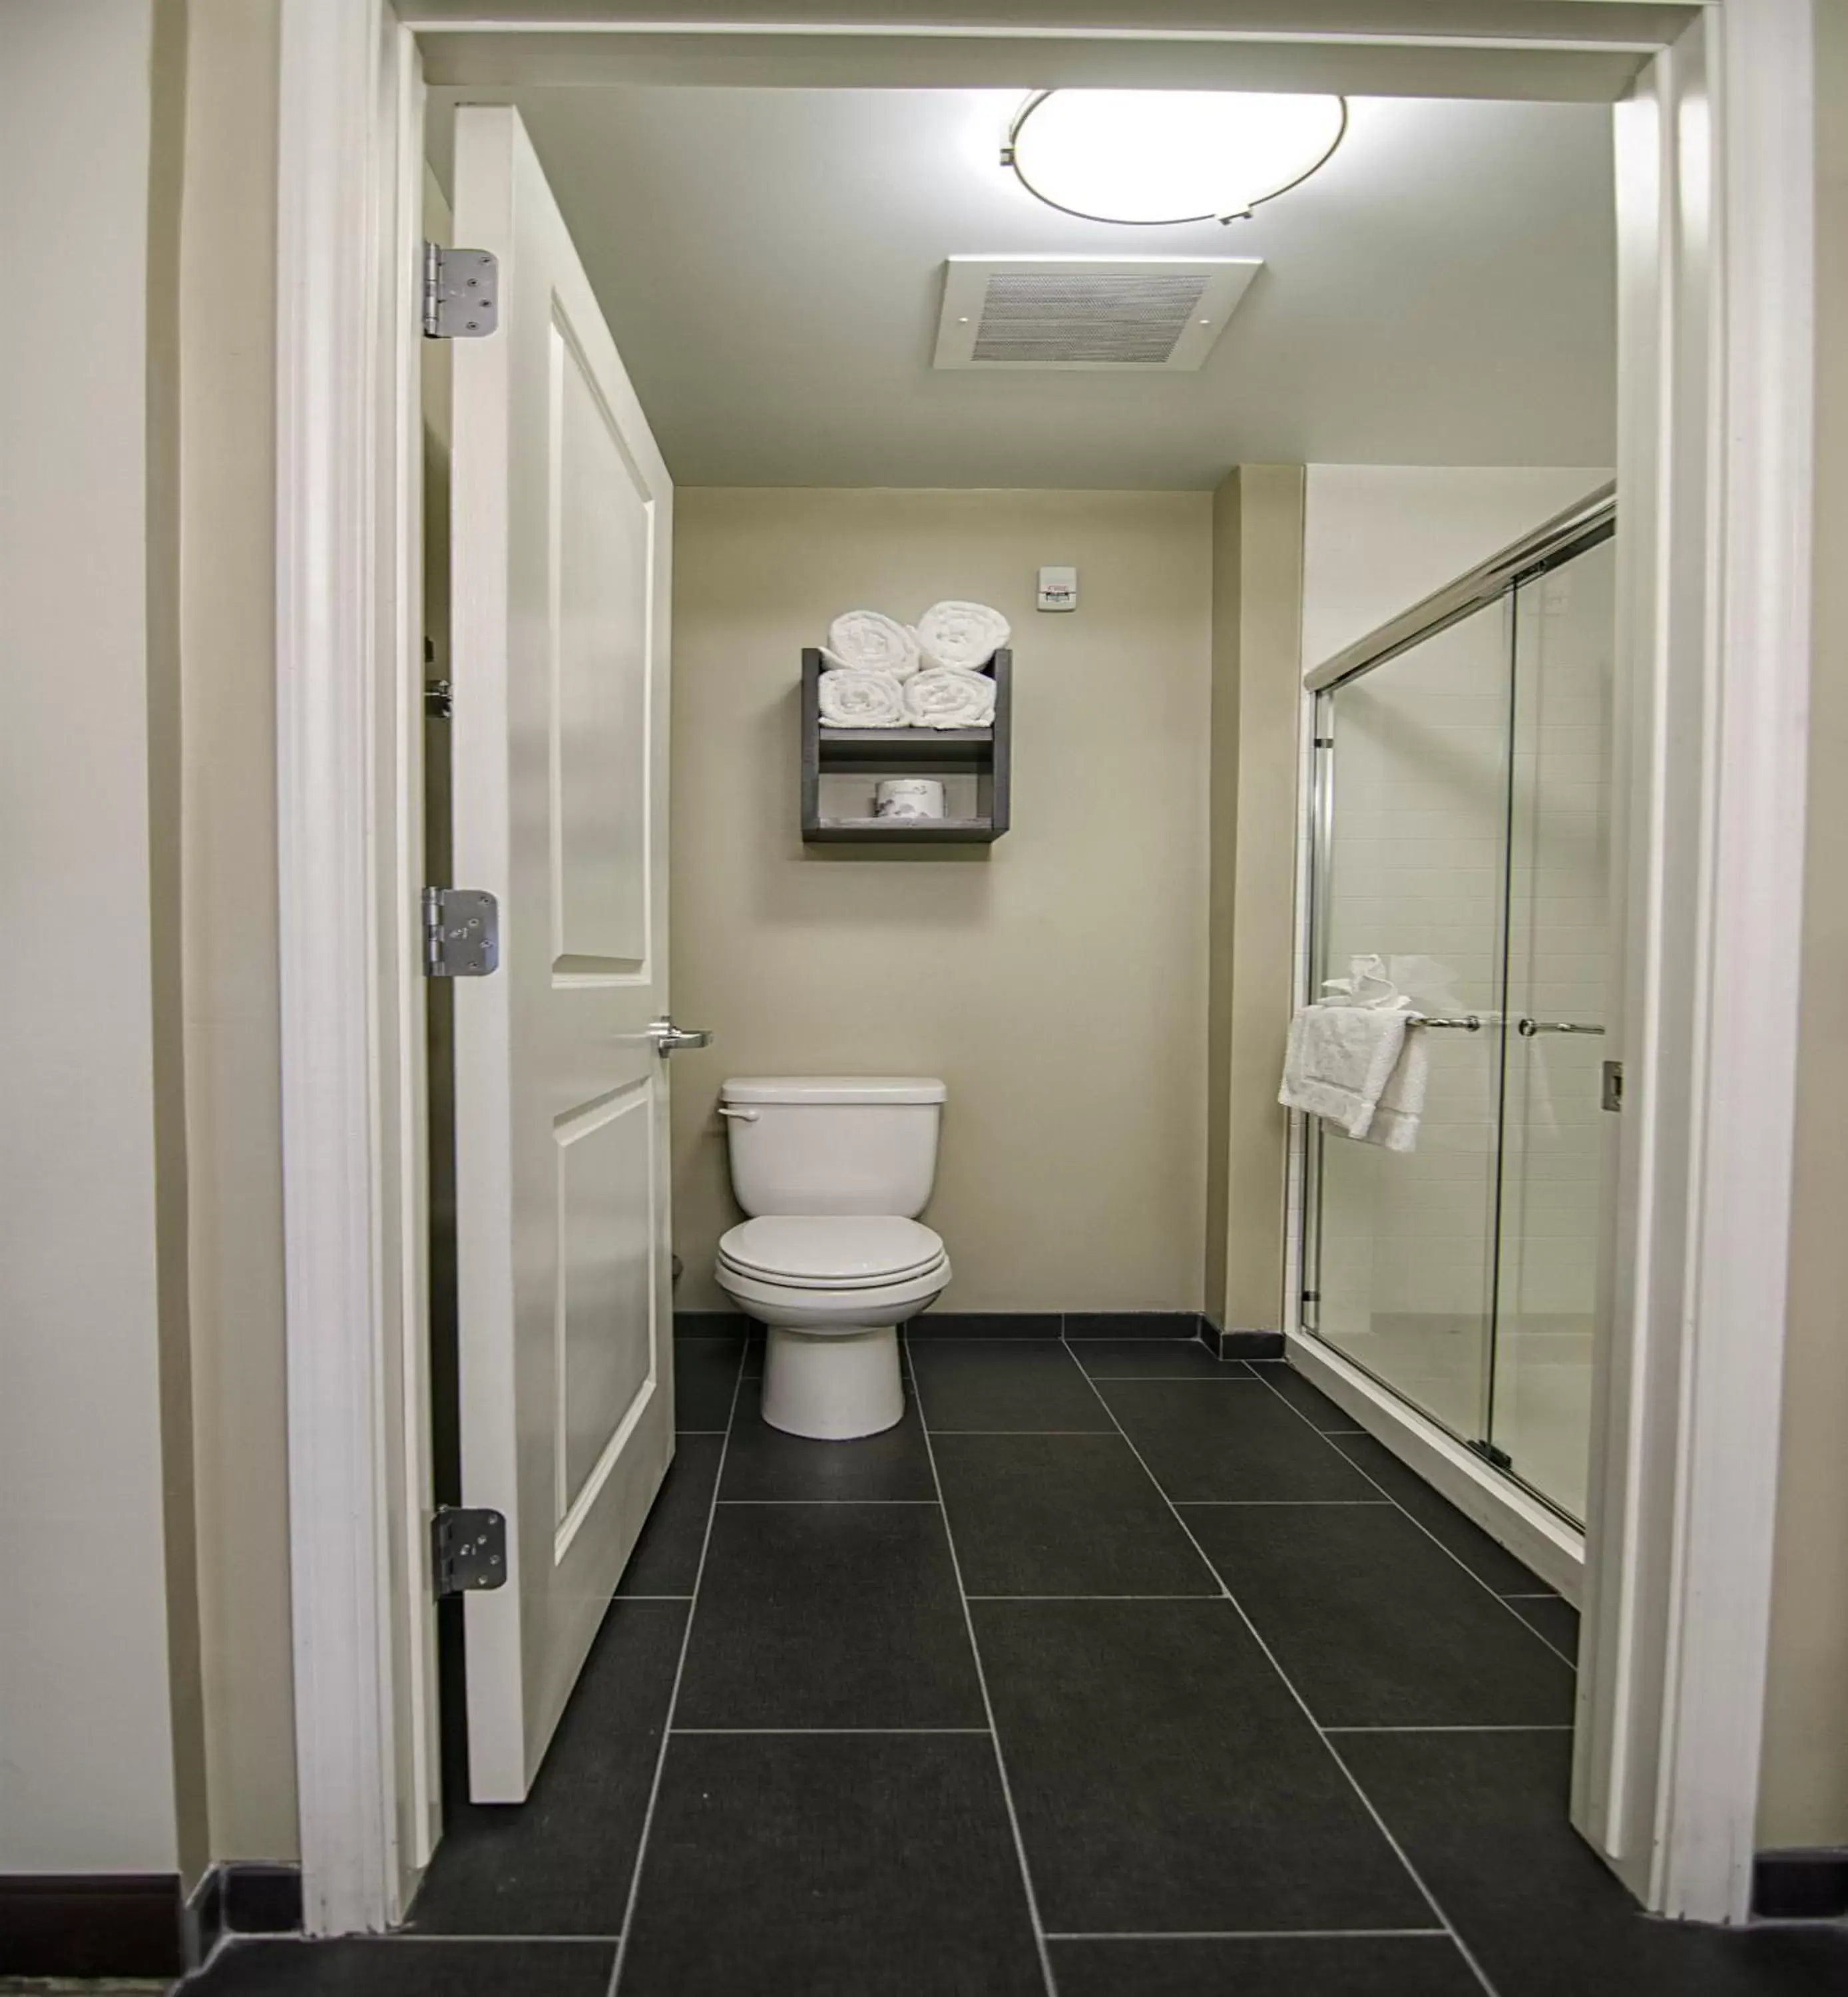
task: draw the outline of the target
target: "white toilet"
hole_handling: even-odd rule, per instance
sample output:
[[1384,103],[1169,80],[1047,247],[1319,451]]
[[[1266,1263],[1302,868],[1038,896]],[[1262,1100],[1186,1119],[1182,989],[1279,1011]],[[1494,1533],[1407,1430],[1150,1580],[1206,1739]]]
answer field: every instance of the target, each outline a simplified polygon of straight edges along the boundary
[[742,1309],[767,1327],[762,1412],[769,1424],[793,1434],[828,1440],[866,1437],[894,1426],[905,1412],[895,1327],[924,1310],[948,1285],[952,1271],[942,1239],[915,1219],[932,1192],[945,1084],[915,1077],[733,1078],[722,1085],[719,1109],[727,1124],[732,1181],[739,1203],[751,1217],[726,1233],[719,1243],[715,1278]]

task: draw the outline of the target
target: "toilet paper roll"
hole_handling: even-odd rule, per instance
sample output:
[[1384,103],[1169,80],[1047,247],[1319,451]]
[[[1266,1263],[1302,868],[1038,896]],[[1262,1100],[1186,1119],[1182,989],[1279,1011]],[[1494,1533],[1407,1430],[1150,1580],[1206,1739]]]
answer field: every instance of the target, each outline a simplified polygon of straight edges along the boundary
[[881,819],[943,819],[946,814],[946,791],[941,780],[916,778],[887,779],[877,784],[875,793],[875,816]]

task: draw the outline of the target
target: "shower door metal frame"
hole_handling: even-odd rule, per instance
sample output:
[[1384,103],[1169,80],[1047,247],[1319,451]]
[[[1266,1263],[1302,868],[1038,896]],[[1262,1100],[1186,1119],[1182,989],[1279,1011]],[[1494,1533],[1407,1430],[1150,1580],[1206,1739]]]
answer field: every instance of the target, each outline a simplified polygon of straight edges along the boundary
[[[1336,823],[1334,797],[1338,767],[1333,696],[1459,623],[1500,603],[1511,613],[1520,589],[1614,538],[1617,530],[1616,485],[1604,485],[1516,541],[1305,674],[1303,684],[1311,714],[1312,758],[1308,785],[1304,973],[1298,982],[1298,1003],[1312,1003],[1330,969],[1326,957],[1327,894]],[[1304,1119],[1295,1159],[1302,1230],[1292,1266],[1298,1330],[1322,1343],[1477,1457],[1486,1466],[1580,1532],[1583,1524],[1495,1454],[1493,1420],[1500,1310],[1508,1054],[1506,998],[1515,688],[1519,668],[1512,616],[1504,618],[1510,738],[1505,754],[1499,898],[1494,954],[1503,1003],[1482,1026],[1502,1036],[1495,1052],[1494,1179],[1488,1211],[1488,1350],[1482,1368],[1476,1436],[1465,1436],[1302,1319],[1302,1307],[1321,1302],[1319,1288],[1309,1288],[1322,1246],[1321,1168],[1328,1139],[1316,1119]]]

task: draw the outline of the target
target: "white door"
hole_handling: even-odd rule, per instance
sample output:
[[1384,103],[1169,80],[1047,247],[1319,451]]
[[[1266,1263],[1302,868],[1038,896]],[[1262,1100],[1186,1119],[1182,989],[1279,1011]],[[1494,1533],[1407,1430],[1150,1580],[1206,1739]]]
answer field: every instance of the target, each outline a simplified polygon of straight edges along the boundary
[[649,1029],[667,1011],[665,757],[671,489],[667,474],[522,123],[510,108],[462,108],[456,118],[454,240],[499,258],[498,330],[454,343],[452,543],[453,885],[491,891],[500,904],[499,969],[454,987],[461,1458],[464,1502],[505,1514],[510,1564],[505,1585],[465,1600],[471,1795],[479,1802],[524,1799],[673,1452],[667,1065]]

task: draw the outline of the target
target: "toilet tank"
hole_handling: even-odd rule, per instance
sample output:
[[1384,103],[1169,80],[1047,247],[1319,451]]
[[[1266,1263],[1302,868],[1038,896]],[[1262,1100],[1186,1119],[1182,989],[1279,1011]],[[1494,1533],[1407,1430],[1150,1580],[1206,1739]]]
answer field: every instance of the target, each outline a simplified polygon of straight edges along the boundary
[[732,1181],[738,1202],[747,1215],[874,1214],[915,1217],[923,1209],[932,1192],[945,1084],[923,1077],[733,1077],[721,1085],[720,1109],[727,1127]]

